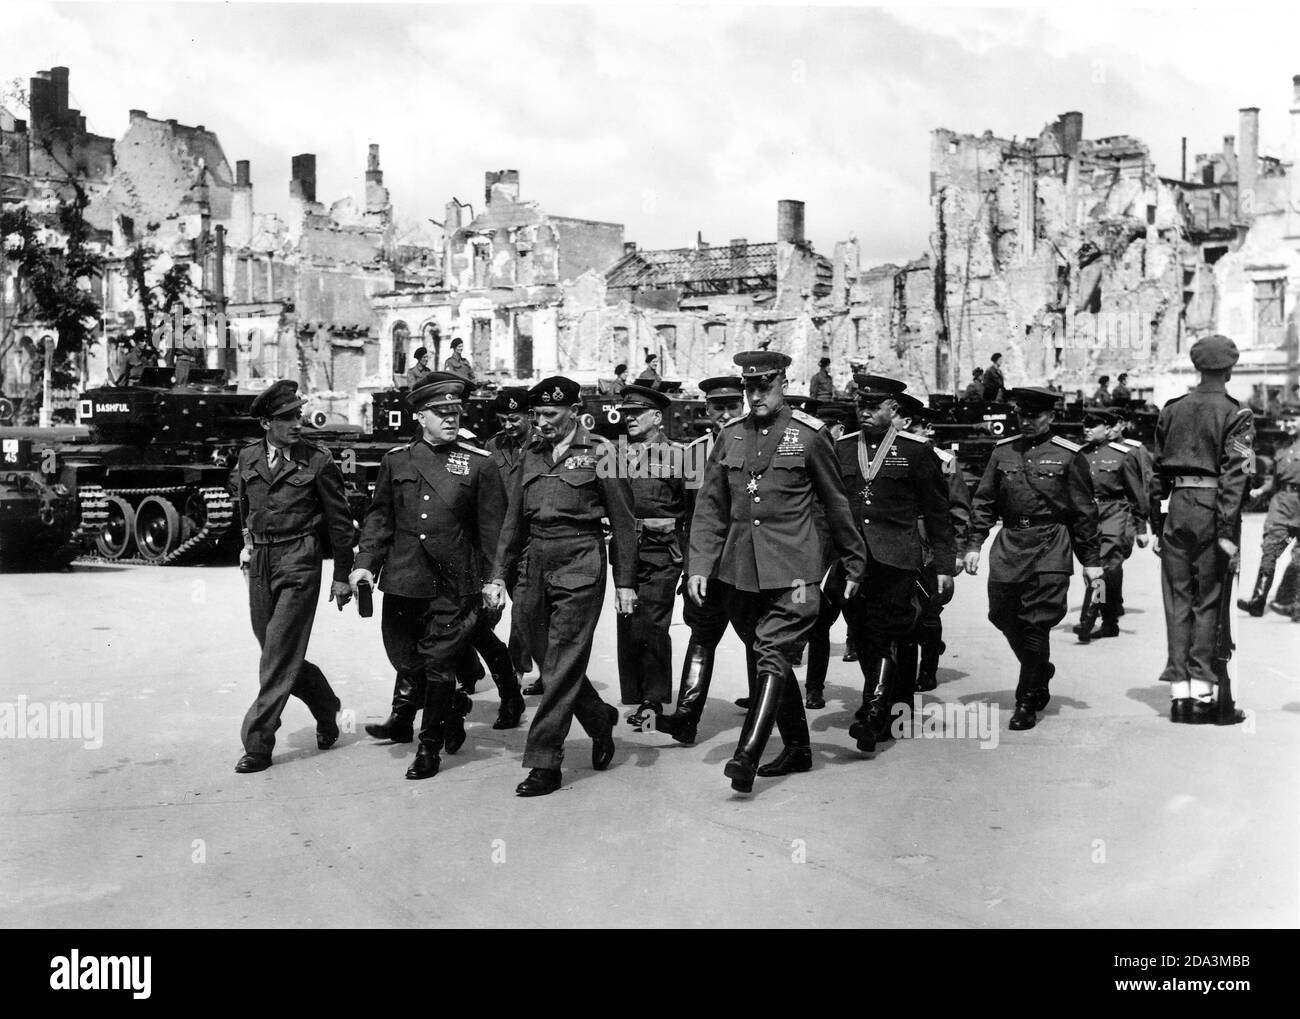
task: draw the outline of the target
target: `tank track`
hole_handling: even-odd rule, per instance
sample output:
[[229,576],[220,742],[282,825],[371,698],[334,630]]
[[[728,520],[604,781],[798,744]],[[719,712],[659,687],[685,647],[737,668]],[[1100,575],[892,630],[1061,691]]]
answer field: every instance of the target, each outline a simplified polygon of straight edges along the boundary
[[[140,497],[151,495],[179,495],[193,490],[194,486],[180,485],[133,488],[102,488],[98,486],[83,486],[78,490],[82,500],[82,535],[89,535],[82,545],[88,551],[79,558],[91,561],[156,566],[180,565],[201,558],[203,554],[214,548],[229,529],[234,517],[234,505],[229,493],[223,486],[203,486],[198,489],[205,502],[205,523],[196,533],[157,561],[138,556],[124,556],[114,560],[103,559],[94,552],[94,542],[108,518],[107,496]],[[87,531],[87,509],[89,505],[91,530]]]

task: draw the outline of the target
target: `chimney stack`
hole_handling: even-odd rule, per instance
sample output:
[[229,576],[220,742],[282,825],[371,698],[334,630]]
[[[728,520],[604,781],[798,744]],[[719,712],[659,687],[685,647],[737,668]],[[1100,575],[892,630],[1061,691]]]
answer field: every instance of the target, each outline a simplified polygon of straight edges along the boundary
[[804,226],[804,220],[805,202],[797,200],[778,200],[778,217],[777,238],[779,242],[801,245],[805,243]]
[[29,107],[32,132],[39,134],[55,126],[57,121],[54,83],[50,79],[49,72],[43,71],[30,79],[29,90]]
[[231,196],[231,212],[228,237],[230,247],[236,249],[244,247],[251,243],[253,228],[253,192],[251,183],[250,164],[248,160],[238,160],[236,164],[236,177]]
[[236,164],[236,186],[250,186],[250,162],[247,160],[239,160]]
[[1222,179],[1233,181],[1238,180],[1238,162],[1235,147],[1235,135],[1224,135],[1222,154],[1224,168]]
[[54,87],[55,112],[57,116],[61,117],[68,112],[69,96],[69,71],[67,67],[60,66],[51,68],[49,74]]
[[131,109],[129,112],[129,119],[131,123],[133,123],[139,120],[148,119],[148,115],[147,111],[139,109]]
[[623,247],[623,252],[625,256],[635,253],[637,250],[637,242],[633,241],[625,241]]
[[316,203],[316,158],[315,154],[306,153],[293,156],[291,162],[291,176],[290,191],[291,197],[302,200],[307,203]]
[[366,212],[371,213],[383,212],[389,205],[389,193],[383,185],[383,173],[380,167],[379,145],[371,143],[369,148],[365,181]]
[[1240,126],[1239,133],[1241,145],[1238,161],[1238,203],[1239,215],[1252,216],[1258,205],[1255,193],[1258,169],[1259,155],[1258,149],[1259,139],[1258,108],[1250,107],[1240,109]]
[[1059,119],[1061,144],[1063,153],[1072,160],[1077,158],[1083,130],[1083,114],[1078,111],[1070,111],[1060,115]]
[[491,171],[485,172],[485,201],[489,206],[498,202],[507,203],[518,203],[520,193],[518,170],[501,170],[495,172]]

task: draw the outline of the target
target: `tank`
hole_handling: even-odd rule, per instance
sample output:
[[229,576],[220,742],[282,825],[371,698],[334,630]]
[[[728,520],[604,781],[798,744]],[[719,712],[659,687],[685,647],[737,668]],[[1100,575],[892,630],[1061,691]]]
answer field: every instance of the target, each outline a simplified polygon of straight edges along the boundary
[[0,570],[57,570],[67,567],[81,551],[78,507],[73,494],[55,476],[55,462],[44,454],[45,444],[31,429],[0,428]]

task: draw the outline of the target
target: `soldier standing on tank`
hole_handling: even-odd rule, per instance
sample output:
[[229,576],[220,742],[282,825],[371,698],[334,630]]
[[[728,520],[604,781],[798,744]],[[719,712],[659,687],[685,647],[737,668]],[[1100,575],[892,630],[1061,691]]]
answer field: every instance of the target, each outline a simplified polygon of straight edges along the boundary
[[1264,525],[1259,570],[1251,598],[1238,601],[1238,607],[1257,617],[1263,615],[1277,562],[1289,542],[1294,542],[1290,560],[1279,589],[1279,604],[1287,591],[1291,592],[1291,598],[1287,606],[1293,622],[1300,622],[1300,598],[1294,595],[1300,568],[1300,405],[1292,404],[1282,408],[1278,422],[1290,439],[1290,443],[1275,449],[1271,473],[1260,486],[1249,493],[1252,500],[1272,492]]
[[352,564],[356,532],[346,497],[342,474],[326,448],[301,440],[303,398],[298,395],[296,381],[276,381],[250,404],[250,414],[260,421],[266,437],[241,449],[236,466],[236,498],[245,540],[240,563],[247,569],[252,627],[261,648],[258,695],[243,720],[242,739],[245,752],[236,765],[236,773],[260,772],[271,766],[274,742],[284,708],[291,694],[303,700],[315,718],[318,749],[328,749],[338,738],[337,714],[341,705],[320,669],[305,658],[315,616],[321,580],[322,543],[327,540],[334,556],[330,600],[344,606],[352,595],[346,579]]
[[[733,359],[740,367],[750,408],[749,414],[723,428],[709,459],[692,522],[688,593],[701,606],[711,587],[720,586],[732,625],[745,643],[753,647],[757,662],[757,693],[748,710],[737,750],[724,770],[735,791],[749,792],[757,773],[766,777],[810,770],[812,763],[806,718],[791,664],[803,647],[819,613],[822,553],[813,522],[814,500],[821,503],[844,572],[846,601],[856,593],[865,568],[865,550],[836,468],[834,451],[821,421],[785,405],[785,370],[792,359],[773,350],[739,352]],[[774,723],[780,730],[785,749],[773,762],[759,769],[759,762]]]
[[[1149,501],[1158,538],[1155,548],[1161,559],[1163,596],[1167,628],[1168,660],[1161,678],[1170,684],[1172,723],[1213,724],[1221,717],[1216,702],[1215,641],[1225,584],[1230,585],[1239,549],[1241,515],[1253,461],[1253,414],[1225,392],[1239,354],[1232,339],[1216,334],[1196,340],[1189,353],[1193,365],[1201,374],[1201,383],[1187,394],[1169,401],[1161,410],[1156,431],[1155,473]],[[1225,720],[1242,721],[1245,714],[1233,708]],[[1161,518],[1159,505],[1167,497],[1169,506]]]
[[1098,519],[1087,463],[1078,445],[1052,433],[1051,427],[1058,394],[1043,387],[1012,388],[1009,395],[1016,406],[1021,434],[1001,440],[994,449],[973,498],[972,522],[965,560],[966,572],[977,575],[982,545],[1000,517],[1003,525],[991,550],[988,585],[989,619],[1004,635],[1020,663],[1015,708],[1009,727],[1013,731],[1031,729],[1050,699],[1049,683],[1056,670],[1050,659],[1050,631],[1065,617],[1073,554],[1082,563],[1085,580],[1097,591],[1102,583],[1098,534]]
[[617,652],[622,704],[638,706],[625,720],[639,730],[650,716],[662,714],[663,704],[672,698],[672,644],[669,630],[682,567],[686,497],[682,446],[667,440],[662,429],[663,413],[672,401],[667,395],[645,386],[633,385],[623,388],[618,407],[627,428],[624,466],[632,489],[638,542],[637,611],[616,617]]
[[413,353],[414,365],[406,372],[405,379],[408,387],[413,391],[424,378],[430,374],[432,370],[429,366],[430,353],[426,347],[420,347]]
[[[728,619],[723,586],[710,582],[704,602],[698,603],[683,590],[683,619],[691,630],[680,677],[675,712],[657,717],[654,727],[668,734],[675,740],[688,745],[695,742],[699,723],[709,692],[716,648],[727,628]],[[686,488],[688,525],[693,519],[697,496],[713,446],[723,427],[744,415],[744,388],[740,376],[718,376],[700,382],[711,430],[686,446],[687,484]],[[683,564],[683,575],[689,577],[691,573],[688,541]],[[746,648],[751,689],[753,685],[752,650]]]
[[496,598],[492,583],[502,576],[494,565],[506,500],[501,479],[487,452],[457,439],[467,382],[448,372],[429,372],[407,398],[421,428],[421,437],[384,455],[363,526],[359,551],[349,581],[354,589],[363,581],[373,585],[377,575],[383,596],[381,629],[386,653],[399,674],[418,678],[415,687],[423,686],[423,716],[415,760],[405,774],[408,779],[426,779],[438,774],[442,749],[454,755],[465,742],[462,698],[456,691],[455,664],[473,636],[486,597]]
[[637,547],[631,486],[618,472],[615,448],[580,424],[580,385],[567,377],[550,376],[529,390],[530,405],[536,410],[539,441],[527,449],[512,488],[499,559],[506,571],[519,561],[518,610],[530,626],[530,649],[540,659],[545,690],[529,731],[522,765],[531,771],[515,792],[526,797],[546,795],[560,788],[565,739],[575,716],[593,741],[592,767],[604,771],[612,761],[618,711],[601,700],[586,674],[605,590],[607,561],[602,519],[608,519],[612,530],[610,561],[614,572],[616,610],[623,616],[636,610]]
[[[1114,637],[1120,634],[1118,623],[1124,563],[1132,554],[1135,540],[1144,548],[1148,544],[1147,531],[1148,504],[1140,461],[1130,445],[1112,439],[1118,419],[1113,412],[1100,408],[1091,408],[1083,416],[1085,444],[1083,454],[1087,460],[1098,510],[1100,554],[1103,569],[1104,597],[1099,604],[1093,597],[1092,586],[1086,587],[1080,621],[1073,629],[1081,643],[1089,643],[1092,639]],[[1101,628],[1093,630],[1099,613],[1102,621]]]

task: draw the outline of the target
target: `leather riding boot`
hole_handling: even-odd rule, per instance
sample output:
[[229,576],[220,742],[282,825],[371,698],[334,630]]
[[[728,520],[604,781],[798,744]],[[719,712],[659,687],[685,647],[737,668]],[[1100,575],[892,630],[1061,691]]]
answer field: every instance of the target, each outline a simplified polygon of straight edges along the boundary
[[440,764],[439,754],[443,747],[446,726],[455,694],[455,682],[427,682],[422,723],[419,735],[419,743],[415,759],[406,773],[406,778],[414,780],[430,778],[437,774]]
[[909,641],[905,643],[899,642],[896,646],[895,657],[896,671],[890,692],[889,718],[897,714],[896,705],[903,705],[910,714],[912,709],[916,683],[919,650],[917,644]]
[[742,792],[751,792],[758,765],[775,723],[787,676],[780,672],[769,671],[757,674],[758,692],[747,714],[738,745],[731,761],[725,766],[724,773],[729,778],[733,789]]
[[1116,617],[1124,616],[1125,612],[1123,589],[1123,581],[1124,577],[1122,567],[1117,572],[1117,579],[1114,597]]
[[758,681],[756,659],[752,647],[746,646],[746,662],[748,693],[745,697],[736,699],[734,703],[739,707],[748,710],[754,702]]
[[1118,592],[1120,572],[1118,568],[1105,570],[1103,576],[1105,591],[1105,599],[1100,608],[1102,621],[1101,627],[1092,635],[1094,639],[1101,638],[1115,637],[1119,635],[1118,616]]
[[937,670],[940,657],[946,649],[945,643],[940,639],[929,639],[920,644],[920,662],[918,668],[915,689],[921,692],[929,692],[937,689]]
[[783,744],[782,752],[770,763],[758,768],[756,774],[762,777],[775,777],[791,773],[811,770],[812,764],[809,729],[803,703],[799,695],[799,687],[792,670],[787,668],[778,707],[776,722]]
[[864,662],[864,674],[867,678],[863,704],[859,712],[859,719],[849,728],[849,735],[855,739],[858,749],[867,753],[875,752],[877,742],[884,742],[893,738],[890,732],[890,707],[897,668],[893,658],[886,656],[872,656]]
[[1247,599],[1238,599],[1237,608],[1244,610],[1253,617],[1263,617],[1267,601],[1267,597],[1274,577],[1274,568],[1266,568],[1261,565],[1251,597]]
[[698,724],[707,698],[714,662],[714,650],[693,641],[687,645],[680,681],[675,711],[671,714],[657,716],[655,724],[657,729],[667,733],[678,742],[689,745],[695,742]]
[[1271,610],[1283,615],[1291,615],[1296,604],[1300,602],[1300,566],[1293,558],[1284,571],[1274,598],[1268,605]]
[[504,643],[497,641],[494,647],[488,649],[485,654],[485,659],[500,699],[497,717],[492,726],[493,730],[503,730],[517,727],[526,707],[515,668],[507,647]]
[[1080,621],[1072,630],[1077,635],[1079,643],[1089,643],[1094,635],[1094,625],[1102,606],[1094,604],[1093,593],[1093,588],[1091,584],[1086,584],[1084,600]]
[[411,742],[414,737],[414,720],[424,698],[422,669],[399,669],[396,676],[390,716],[382,723],[365,725],[365,731],[373,738],[401,743]]
[[445,749],[448,754],[455,754],[460,750],[467,738],[467,734],[464,723],[464,718],[472,711],[473,701],[463,690],[457,689],[447,719],[444,740]]

